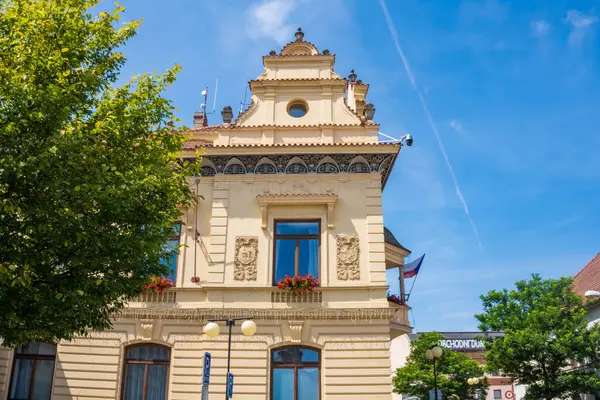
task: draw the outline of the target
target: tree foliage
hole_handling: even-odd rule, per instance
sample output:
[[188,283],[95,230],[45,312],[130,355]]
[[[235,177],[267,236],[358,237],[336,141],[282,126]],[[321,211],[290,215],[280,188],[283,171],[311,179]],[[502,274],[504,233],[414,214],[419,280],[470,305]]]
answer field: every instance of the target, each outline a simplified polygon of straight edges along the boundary
[[[588,327],[583,299],[571,290],[571,278],[541,280],[540,275],[533,275],[530,280],[517,282],[514,290],[492,291],[482,296],[484,312],[476,316],[483,331],[504,331],[505,336],[486,341],[486,356],[487,364],[491,369],[499,370],[519,383],[528,386],[526,399],[568,399],[581,393],[592,393],[600,390],[600,379],[589,367],[600,368],[600,325]],[[579,363],[580,368],[574,368],[573,362]]]
[[[442,335],[436,332],[420,334],[416,340],[411,341],[411,351],[405,366],[397,370],[394,379],[394,393],[409,394],[421,400],[429,400],[429,391],[434,389],[434,377],[433,362],[427,359],[425,355],[426,351],[432,347],[439,345]],[[468,385],[468,378],[481,378],[484,374],[482,367],[475,361],[463,354],[444,347],[441,359],[436,361],[437,377],[437,387],[442,390],[442,398],[447,399],[455,398],[464,399],[474,398],[480,390],[487,390],[488,385],[487,380],[483,379],[476,385]]]
[[119,23],[123,8],[117,5],[109,12],[90,13],[99,0],[9,0],[0,3],[0,307],[0,339],[10,346],[34,340],[49,341],[69,339],[90,329],[104,329],[110,326],[110,317],[129,300],[138,295],[149,276],[167,273],[161,261],[169,252],[164,244],[173,224],[180,216],[177,206],[193,202],[193,195],[186,180],[193,167],[176,161],[184,138],[182,130],[174,128],[174,106],[163,97],[164,89],[174,81],[178,66],[159,76],[144,75],[133,78],[121,87],[113,86],[126,59],[119,50],[135,33],[140,21]]

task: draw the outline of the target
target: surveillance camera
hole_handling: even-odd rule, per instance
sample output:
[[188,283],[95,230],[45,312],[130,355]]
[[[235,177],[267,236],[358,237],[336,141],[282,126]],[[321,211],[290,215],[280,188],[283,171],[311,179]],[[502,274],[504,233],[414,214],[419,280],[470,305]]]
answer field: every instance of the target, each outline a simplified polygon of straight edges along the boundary
[[405,134],[400,140],[400,142],[404,141],[409,147],[412,146],[413,142],[413,138],[411,134]]

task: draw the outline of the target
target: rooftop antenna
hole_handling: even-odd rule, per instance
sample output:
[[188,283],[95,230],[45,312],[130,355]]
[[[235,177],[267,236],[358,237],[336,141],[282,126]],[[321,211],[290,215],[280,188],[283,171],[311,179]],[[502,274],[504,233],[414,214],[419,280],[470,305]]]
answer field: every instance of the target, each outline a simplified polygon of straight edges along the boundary
[[245,89],[244,100],[242,101],[240,101],[240,108],[238,116],[243,112],[244,112],[247,106],[249,106],[249,104],[245,101],[247,101],[247,97],[248,85],[245,85]]
[[201,111],[205,113],[205,115],[214,114],[216,110],[217,91],[218,89],[218,77],[216,80],[214,98],[213,104],[213,108],[212,112],[208,112],[206,111],[208,92],[208,87],[205,88],[200,94],[204,97],[204,101],[201,105]]

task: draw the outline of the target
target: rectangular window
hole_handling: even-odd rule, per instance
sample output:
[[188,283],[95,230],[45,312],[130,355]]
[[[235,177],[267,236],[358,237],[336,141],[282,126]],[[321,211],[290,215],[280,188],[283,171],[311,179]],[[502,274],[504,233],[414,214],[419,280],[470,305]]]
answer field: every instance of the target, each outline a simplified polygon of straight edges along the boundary
[[320,225],[320,220],[305,221],[291,220],[284,221],[275,221],[275,234],[274,238],[275,242],[274,261],[274,279],[273,284],[276,285],[280,280],[286,276],[311,275],[318,279],[319,269]]
[[170,356],[170,349],[164,346],[152,344],[143,344],[141,345],[134,345],[127,348],[124,369],[124,374],[122,394],[122,400],[165,400],[167,396]]
[[320,355],[319,350],[300,347],[285,347],[285,348],[273,350],[271,364],[271,400],[320,400]]
[[163,260],[163,264],[169,267],[170,270],[169,277],[175,284],[177,275],[178,250],[180,243],[181,227],[181,223],[174,224],[173,230],[168,239],[167,245],[167,249],[171,254],[167,258]]
[[54,344],[42,343],[31,343],[16,347],[8,400],[43,400],[50,399],[56,353],[56,347]]
[[500,390],[494,390],[494,399],[502,399],[502,391]]

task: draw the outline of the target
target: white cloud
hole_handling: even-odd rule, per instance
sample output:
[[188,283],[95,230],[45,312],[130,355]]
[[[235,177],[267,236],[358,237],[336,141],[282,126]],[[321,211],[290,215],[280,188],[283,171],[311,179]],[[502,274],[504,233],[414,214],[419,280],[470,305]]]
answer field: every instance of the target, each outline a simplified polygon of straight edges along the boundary
[[294,27],[288,23],[288,18],[296,7],[296,0],[263,0],[259,5],[251,5],[248,16],[248,32],[249,36],[255,39],[267,38],[272,39],[281,44],[291,40]]
[[571,32],[569,36],[569,45],[574,46],[581,44],[586,34],[593,25],[598,22],[598,18],[590,14],[589,15],[585,14],[580,11],[576,10],[569,10],[564,20],[565,23],[571,25]]
[[538,37],[542,37],[547,35],[550,29],[551,25],[547,22],[543,20],[537,20],[531,22],[531,28],[534,35]]
[[449,126],[453,129],[458,133],[463,134],[464,132],[464,130],[461,123],[459,121],[455,120],[451,120],[449,124]]

